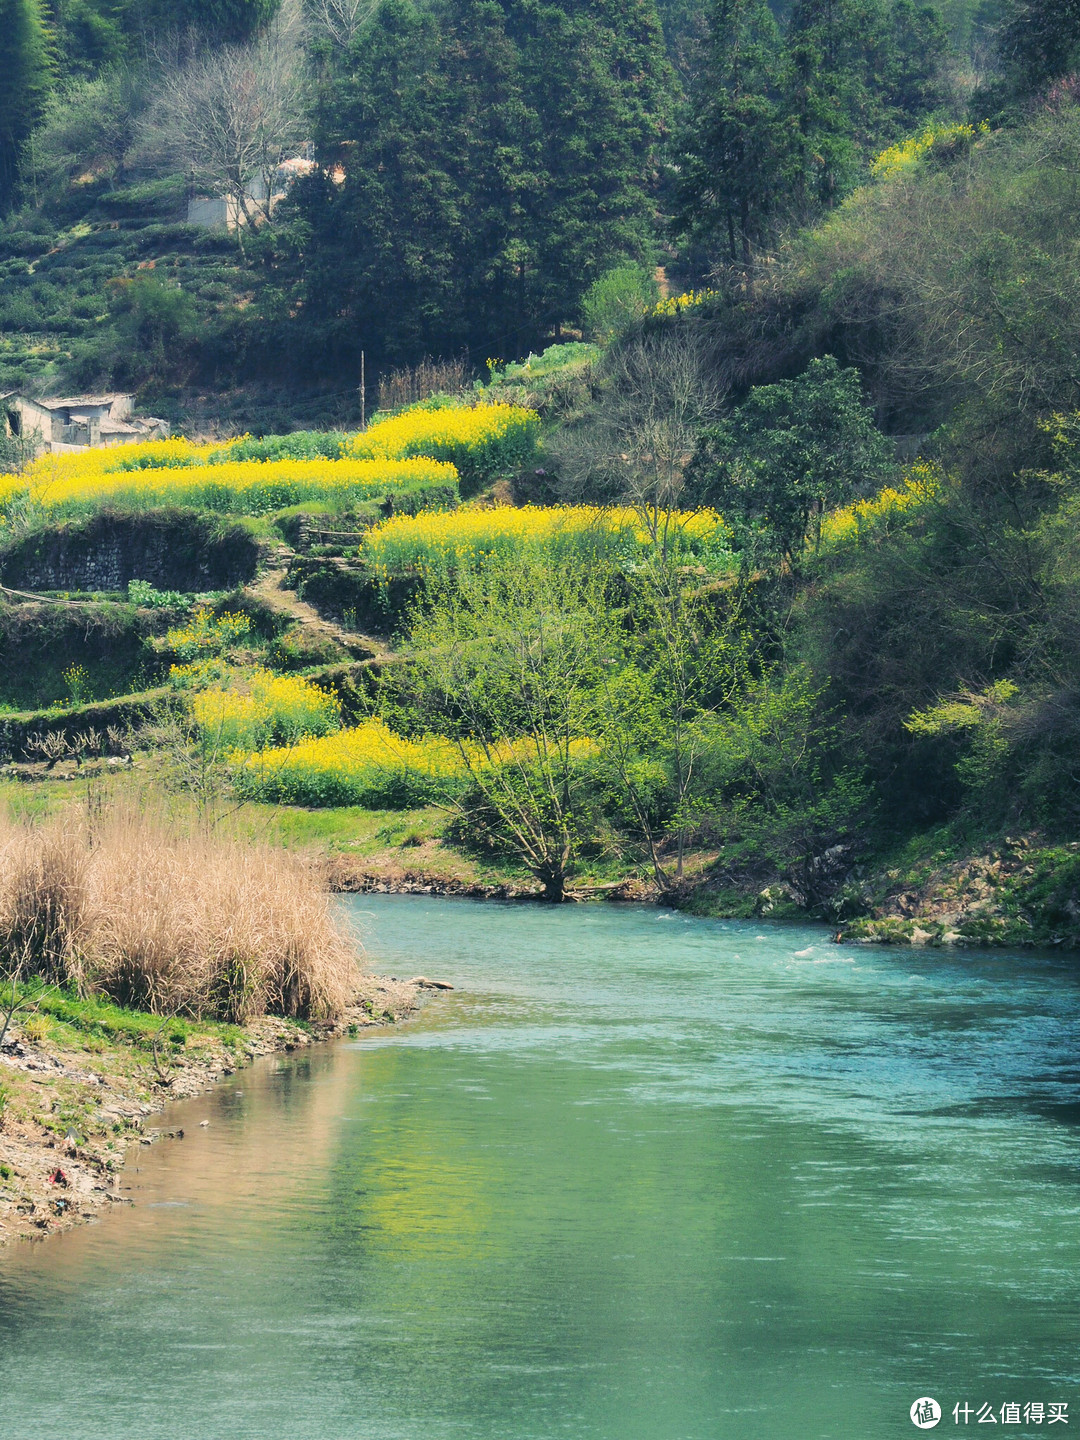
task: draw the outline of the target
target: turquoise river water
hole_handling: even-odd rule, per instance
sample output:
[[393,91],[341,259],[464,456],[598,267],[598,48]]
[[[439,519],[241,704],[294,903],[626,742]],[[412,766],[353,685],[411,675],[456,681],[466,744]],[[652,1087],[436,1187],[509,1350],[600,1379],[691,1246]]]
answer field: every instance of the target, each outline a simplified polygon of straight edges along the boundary
[[135,1151],[127,1178],[136,1205],[67,1235],[0,1253],[0,1437],[11,1440],[611,1440],[875,1440],[918,1433],[908,1414],[917,1397],[934,1396],[944,1412],[937,1433],[971,1431],[988,1404],[1000,1435],[1069,1435],[1048,1423],[1053,1412],[1080,1428],[1080,962],[1065,956],[844,948],[819,928],[701,920],[643,907],[535,907],[407,897],[362,897],[345,907],[364,931],[371,965],[399,976],[427,973],[456,985],[407,1025],[258,1065],[167,1117],[187,1138]]

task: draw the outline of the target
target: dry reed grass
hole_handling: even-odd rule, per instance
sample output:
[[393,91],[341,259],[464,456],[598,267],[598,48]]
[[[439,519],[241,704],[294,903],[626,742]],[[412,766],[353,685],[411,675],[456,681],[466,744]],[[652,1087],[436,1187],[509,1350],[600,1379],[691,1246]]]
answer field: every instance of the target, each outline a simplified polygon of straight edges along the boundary
[[335,1016],[354,998],[358,973],[355,949],[335,925],[326,898],[304,866],[283,853],[225,839],[186,835],[134,813],[114,812],[92,831],[68,818],[31,826],[0,820],[0,966],[10,969],[21,960],[27,973],[102,991],[119,1003],[159,1013],[217,1018],[240,1023],[265,1012],[309,1019]]

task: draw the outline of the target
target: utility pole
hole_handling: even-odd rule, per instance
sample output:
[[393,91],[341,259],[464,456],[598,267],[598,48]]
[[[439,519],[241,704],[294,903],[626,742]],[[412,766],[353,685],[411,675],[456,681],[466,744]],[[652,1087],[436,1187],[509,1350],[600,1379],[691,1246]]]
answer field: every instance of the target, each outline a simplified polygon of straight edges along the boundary
[[359,391],[360,397],[361,425],[361,431],[366,431],[366,393],[365,370],[365,353],[362,349],[361,354],[361,370]]

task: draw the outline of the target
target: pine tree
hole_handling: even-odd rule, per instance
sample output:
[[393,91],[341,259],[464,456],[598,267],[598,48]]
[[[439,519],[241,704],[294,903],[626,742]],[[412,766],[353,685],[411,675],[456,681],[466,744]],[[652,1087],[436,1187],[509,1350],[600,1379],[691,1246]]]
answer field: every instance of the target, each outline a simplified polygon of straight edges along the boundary
[[810,219],[820,209],[836,205],[853,182],[858,169],[860,135],[865,133],[864,117],[869,101],[863,77],[862,44],[866,37],[865,18],[858,0],[795,0],[789,22],[786,50],[786,105],[794,141],[793,194],[801,219]]
[[949,60],[947,32],[934,8],[907,0],[794,0],[786,38],[785,106],[794,144],[794,166],[791,184],[797,212],[805,221],[836,205],[864,175],[868,161],[884,147],[917,127],[920,121],[941,107],[947,96],[946,74]]
[[765,0],[717,0],[711,15],[709,55],[697,88],[696,113],[680,144],[676,226],[679,230],[707,238],[715,234],[726,239],[729,263],[750,265],[753,247],[768,241],[784,211],[784,175],[787,138],[781,125],[779,85],[782,49],[780,30]]
[[40,0],[0,0],[0,208],[9,206],[15,191],[23,148],[33,128],[41,117],[51,86],[51,72],[47,33]]
[[508,357],[533,345],[548,326],[572,318],[590,281],[621,259],[645,256],[654,222],[649,188],[666,64],[652,0],[593,0],[447,0],[422,8],[411,0],[386,0],[325,83],[317,145],[327,164],[340,155],[345,181],[310,184],[302,208],[312,236],[306,248],[304,323],[316,327],[331,350],[364,348],[396,363],[470,347],[480,356]]
[[241,43],[249,39],[268,24],[280,7],[281,0],[150,0],[140,5],[137,0],[131,11],[133,21],[147,29],[159,26],[183,31],[196,30],[215,40],[227,43]]
[[538,120],[540,146],[535,181],[528,194],[529,244],[535,258],[533,320],[550,326],[575,316],[587,286],[619,262],[652,259],[656,206],[652,196],[656,153],[667,123],[668,97],[672,76],[664,54],[663,39],[653,0],[512,0],[508,23],[520,49],[525,103]]

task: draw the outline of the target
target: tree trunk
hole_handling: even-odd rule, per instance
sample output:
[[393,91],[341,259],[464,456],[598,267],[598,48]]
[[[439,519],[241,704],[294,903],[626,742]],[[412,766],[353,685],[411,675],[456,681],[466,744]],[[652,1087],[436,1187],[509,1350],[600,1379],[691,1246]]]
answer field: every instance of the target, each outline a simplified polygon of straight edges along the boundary
[[543,898],[546,902],[555,903],[561,903],[565,900],[566,877],[564,872],[560,869],[552,868],[542,872],[537,872],[537,878],[541,880],[544,888]]

